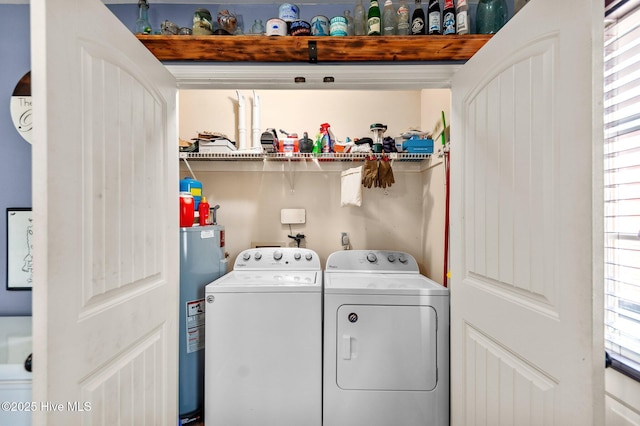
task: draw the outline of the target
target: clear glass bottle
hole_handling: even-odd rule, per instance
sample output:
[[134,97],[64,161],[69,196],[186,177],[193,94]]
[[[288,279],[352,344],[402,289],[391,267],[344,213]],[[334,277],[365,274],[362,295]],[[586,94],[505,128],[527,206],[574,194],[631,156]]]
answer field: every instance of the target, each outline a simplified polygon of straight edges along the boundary
[[481,34],[494,34],[507,22],[507,8],[505,0],[479,0],[476,13],[476,33]]
[[362,0],[359,0],[354,9],[354,34],[357,36],[366,35],[366,25],[365,12]]
[[355,29],[354,20],[352,16],[351,17],[350,12],[349,10],[345,10],[344,12],[344,16],[347,21],[347,36],[351,36],[355,35]]
[[151,34],[152,32],[151,26],[149,22],[148,16],[148,12],[149,6],[146,0],[139,0],[138,5],[139,9],[138,18],[135,25],[135,34]]
[[263,24],[262,20],[258,19],[255,19],[251,30],[253,34],[264,34],[265,30],[264,24]]
[[400,0],[397,11],[397,35],[409,35],[410,17],[409,11],[409,7],[406,0]]
[[392,0],[386,0],[383,8],[382,25],[382,35],[387,36],[396,35],[396,12],[392,2]]

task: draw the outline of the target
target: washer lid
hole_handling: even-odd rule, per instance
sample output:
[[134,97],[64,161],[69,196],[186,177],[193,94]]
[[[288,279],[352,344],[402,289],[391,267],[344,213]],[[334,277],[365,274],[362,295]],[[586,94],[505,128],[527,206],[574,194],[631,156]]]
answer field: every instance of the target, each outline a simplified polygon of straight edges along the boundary
[[325,273],[324,281],[325,293],[344,294],[393,295],[448,295],[450,290],[420,274],[383,274],[361,273],[355,272],[353,273]]
[[230,293],[283,292],[295,293],[306,292],[321,292],[322,288],[322,278],[321,271],[232,271],[204,287],[207,293],[224,292]]

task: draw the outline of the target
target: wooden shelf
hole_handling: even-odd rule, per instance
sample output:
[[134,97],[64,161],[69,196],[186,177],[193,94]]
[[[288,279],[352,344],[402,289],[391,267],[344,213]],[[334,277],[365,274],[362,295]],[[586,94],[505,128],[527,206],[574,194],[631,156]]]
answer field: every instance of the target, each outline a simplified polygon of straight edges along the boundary
[[363,62],[367,61],[380,62],[389,62],[466,61],[490,39],[492,35],[420,36],[359,36],[337,37],[251,36],[186,36],[136,35],[138,39],[161,61],[241,62]]

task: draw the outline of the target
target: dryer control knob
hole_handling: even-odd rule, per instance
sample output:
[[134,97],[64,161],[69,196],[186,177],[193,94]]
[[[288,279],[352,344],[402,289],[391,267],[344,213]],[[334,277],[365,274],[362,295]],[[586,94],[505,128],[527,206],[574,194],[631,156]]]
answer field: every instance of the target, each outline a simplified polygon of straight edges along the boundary
[[296,260],[300,260],[301,258],[301,254],[299,252],[295,252],[294,255],[294,259]]
[[396,259],[395,255],[391,254],[387,256],[387,258],[390,263],[394,263],[396,260]]
[[260,252],[256,252],[254,256],[255,261],[256,260],[260,260],[262,258],[262,254]]
[[404,264],[405,264],[409,261],[408,260],[405,255],[400,255],[399,257],[399,261]]
[[373,263],[377,261],[377,258],[375,254],[371,252],[367,254],[367,260],[371,263]]
[[251,256],[249,252],[245,252],[242,257],[242,258],[244,261],[248,261],[251,257]]
[[274,260],[278,261],[281,260],[283,255],[281,251],[280,250],[276,250],[273,255]]
[[305,255],[305,259],[308,261],[311,261],[313,257],[314,256],[310,253],[306,253]]

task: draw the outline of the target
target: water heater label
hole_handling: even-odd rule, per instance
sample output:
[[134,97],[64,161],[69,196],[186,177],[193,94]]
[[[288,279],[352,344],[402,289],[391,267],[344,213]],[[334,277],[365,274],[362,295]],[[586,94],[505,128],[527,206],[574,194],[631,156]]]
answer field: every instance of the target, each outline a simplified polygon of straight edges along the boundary
[[214,238],[215,236],[215,232],[212,230],[207,230],[205,231],[201,231],[200,234],[200,238],[203,239]]
[[187,349],[187,353],[195,352],[204,348],[205,341],[204,336],[205,314],[205,299],[200,299],[186,302],[186,329]]

